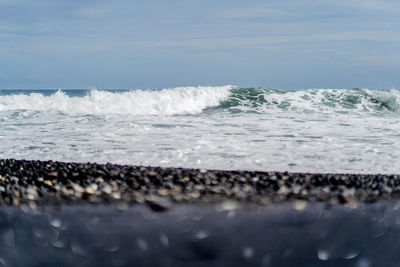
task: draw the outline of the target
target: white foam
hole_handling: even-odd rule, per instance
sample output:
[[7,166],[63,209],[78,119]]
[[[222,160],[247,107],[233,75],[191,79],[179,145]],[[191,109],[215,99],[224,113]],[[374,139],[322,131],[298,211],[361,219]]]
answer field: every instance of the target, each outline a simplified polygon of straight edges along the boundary
[[378,100],[383,103],[389,108],[394,111],[399,111],[400,105],[400,91],[395,89],[385,90],[374,90],[364,89],[365,92],[371,95]]
[[257,95],[265,100],[265,102],[257,102],[254,106],[254,99],[245,99],[240,101],[240,105],[234,107],[246,111],[255,111],[268,113],[272,111],[317,112],[329,113],[336,112],[357,112],[361,113],[368,112],[374,112],[386,110],[395,111],[399,111],[400,93],[398,90],[381,90],[359,89],[309,89],[305,90],[290,91],[276,90],[260,90]]
[[159,90],[160,91],[146,90],[135,90],[123,92],[113,92],[97,90],[93,90],[87,95],[83,97],[71,97],[60,91],[48,96],[38,93],[11,95],[0,96],[0,111],[13,110],[32,110],[41,111],[54,110],[63,112],[69,114],[118,114],[141,115],[164,115],[187,114],[194,114],[202,112],[206,108],[216,106],[230,95],[230,90],[234,87],[229,85],[218,87],[182,87]]

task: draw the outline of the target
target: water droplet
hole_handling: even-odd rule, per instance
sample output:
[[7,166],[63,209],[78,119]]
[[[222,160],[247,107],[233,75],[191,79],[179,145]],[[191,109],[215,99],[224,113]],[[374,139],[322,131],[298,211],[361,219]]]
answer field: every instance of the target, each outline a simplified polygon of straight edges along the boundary
[[195,236],[197,239],[204,239],[208,237],[209,235],[206,231],[202,230],[201,230],[197,232]]
[[162,233],[159,237],[160,241],[163,246],[168,247],[169,245],[169,240],[166,234]]
[[33,232],[34,235],[39,238],[43,238],[45,235],[43,231],[42,230],[34,229]]
[[148,244],[146,240],[142,239],[138,239],[137,241],[137,245],[141,250],[146,251],[148,248]]
[[271,256],[267,254],[268,255],[264,255],[261,261],[261,265],[264,266],[268,266],[270,264],[271,260]]
[[14,247],[15,245],[15,235],[13,230],[11,229],[6,230],[2,235],[2,239],[3,237],[4,242],[7,246]]
[[238,203],[234,201],[225,201],[221,203],[217,209],[219,211],[229,211],[238,209]]
[[86,223],[86,229],[88,229],[90,231],[97,232],[96,229],[96,228],[99,224],[100,222],[100,218],[98,217],[94,217],[90,219],[91,220]]
[[27,214],[29,214],[30,210],[28,205],[24,204],[20,205],[20,207],[21,211]]
[[230,210],[229,212],[228,210],[227,216],[228,218],[232,218],[235,217],[236,213],[236,211],[234,210]]
[[0,266],[2,267],[6,267],[7,265],[4,259],[0,258]]
[[243,257],[247,259],[248,259],[252,258],[254,254],[254,250],[250,247],[245,247],[242,252]]
[[370,267],[371,265],[370,261],[367,259],[363,258],[359,260],[358,260],[356,264],[356,267]]
[[41,230],[37,229],[33,229],[33,231],[32,231],[35,244],[42,247],[47,247],[48,245],[48,239],[45,232]]
[[303,200],[296,200],[294,204],[294,209],[298,211],[301,211],[305,209],[307,205],[307,202]]
[[86,251],[81,244],[80,245],[77,241],[73,241],[71,244],[71,250],[73,253],[73,254],[82,256],[86,256],[87,255]]
[[125,260],[120,257],[112,259],[112,262],[114,266],[123,266],[126,262]]
[[317,250],[318,259],[325,261],[329,260],[329,255],[328,251],[320,249]]
[[51,219],[50,223],[53,227],[58,228],[61,226],[61,220],[58,218],[55,218]]
[[115,241],[113,242],[109,242],[104,245],[103,249],[108,252],[114,252],[119,250],[120,248],[120,244]]
[[349,252],[346,256],[345,254],[344,259],[352,259],[359,255],[359,252],[357,251],[353,251]]
[[59,240],[55,240],[51,242],[52,245],[57,248],[64,248],[66,246],[66,242],[64,241]]

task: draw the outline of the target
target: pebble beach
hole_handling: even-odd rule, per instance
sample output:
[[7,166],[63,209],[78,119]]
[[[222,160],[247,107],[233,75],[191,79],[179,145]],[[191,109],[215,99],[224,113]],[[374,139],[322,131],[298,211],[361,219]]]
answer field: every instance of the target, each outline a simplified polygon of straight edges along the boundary
[[38,204],[63,204],[102,203],[146,204],[155,209],[167,209],[171,204],[188,203],[218,203],[222,201],[233,201],[251,203],[263,205],[288,201],[311,202],[321,202],[329,204],[357,205],[361,203],[371,203],[380,200],[394,200],[400,196],[400,175],[331,174],[243,171],[225,171],[194,169],[151,167],[109,164],[83,163],[70,163],[47,161],[37,161],[6,159],[0,161],[0,189],[2,197],[0,200],[3,205]]
[[[213,266],[296,266],[300,263],[309,266],[376,266],[384,263],[389,266],[398,263],[396,239],[400,236],[399,224],[400,210],[397,203],[400,190],[400,175],[332,174],[210,170],[135,166],[127,165],[3,159],[0,163],[1,218],[0,259],[1,266],[123,266]],[[24,255],[23,260],[17,255]]]

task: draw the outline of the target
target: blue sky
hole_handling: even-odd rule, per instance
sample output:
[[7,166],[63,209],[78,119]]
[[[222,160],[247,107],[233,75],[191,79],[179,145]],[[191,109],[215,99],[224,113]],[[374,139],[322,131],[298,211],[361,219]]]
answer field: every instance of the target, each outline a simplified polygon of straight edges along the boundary
[[191,85],[220,85],[257,86],[288,89],[311,88],[400,88],[400,0],[284,0],[262,1],[240,0],[181,0],[157,1],[113,0],[0,0],[0,88],[160,88]]

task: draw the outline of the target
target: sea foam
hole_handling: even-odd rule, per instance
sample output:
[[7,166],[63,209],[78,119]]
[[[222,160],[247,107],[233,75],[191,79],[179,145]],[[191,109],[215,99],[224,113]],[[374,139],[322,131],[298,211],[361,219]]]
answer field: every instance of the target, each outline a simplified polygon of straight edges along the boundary
[[256,88],[243,88],[227,85],[228,86],[212,87],[203,86],[195,87],[182,87],[159,90],[141,90],[121,91],[91,90],[79,96],[72,96],[71,91],[67,93],[61,90],[49,95],[36,92],[0,95],[0,111],[20,110],[39,111],[57,111],[68,114],[110,115],[114,114],[139,115],[175,115],[198,114],[207,109],[231,111],[235,113],[240,112],[272,113],[276,112],[295,113],[322,113],[326,114],[345,113],[380,113],[385,112],[398,113],[400,105],[400,91],[394,90],[348,89],[323,89],[287,90]]
[[275,111],[311,113],[322,113],[353,112],[359,113],[392,112],[399,112],[400,95],[400,91],[396,90],[347,89],[324,89],[290,90],[269,89],[257,88],[232,88],[230,97],[221,103],[222,108],[244,112],[270,113]]
[[54,110],[69,114],[118,114],[141,115],[164,115],[187,114],[194,114],[199,113],[206,108],[219,105],[221,101],[227,99],[233,86],[210,87],[201,86],[197,87],[182,87],[159,90],[136,90],[116,92],[97,90],[91,90],[86,96],[80,97],[72,97],[60,90],[53,94],[48,96],[38,93],[7,95],[0,96],[0,111],[13,110],[30,110],[43,111]]

